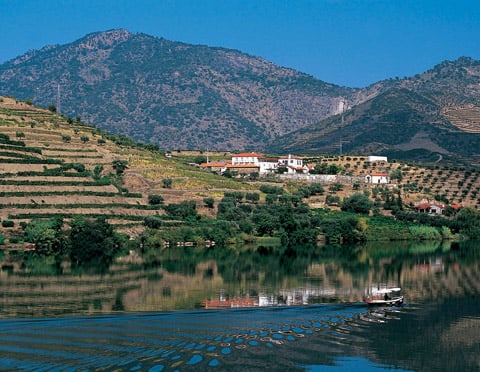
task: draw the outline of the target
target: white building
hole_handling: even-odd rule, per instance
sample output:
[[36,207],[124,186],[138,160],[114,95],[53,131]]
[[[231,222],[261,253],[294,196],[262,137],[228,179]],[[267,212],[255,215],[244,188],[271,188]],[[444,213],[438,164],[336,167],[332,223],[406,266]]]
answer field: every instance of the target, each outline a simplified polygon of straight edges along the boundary
[[388,158],[385,156],[368,156],[367,161],[370,162],[383,162],[387,163],[388,162]]
[[256,153],[253,152],[249,153],[242,153],[232,156],[232,165],[236,165],[251,164],[259,165],[259,158],[263,155]]
[[278,158],[259,158],[259,164],[260,168],[259,170],[259,174],[263,174],[274,173],[278,169],[278,165],[279,163]]
[[365,176],[365,183],[378,184],[388,184],[390,181],[388,173],[374,172],[370,173]]
[[303,164],[303,159],[299,158],[290,154],[286,157],[280,158],[278,162],[279,162],[279,165],[286,167],[288,173],[308,173],[308,167]]

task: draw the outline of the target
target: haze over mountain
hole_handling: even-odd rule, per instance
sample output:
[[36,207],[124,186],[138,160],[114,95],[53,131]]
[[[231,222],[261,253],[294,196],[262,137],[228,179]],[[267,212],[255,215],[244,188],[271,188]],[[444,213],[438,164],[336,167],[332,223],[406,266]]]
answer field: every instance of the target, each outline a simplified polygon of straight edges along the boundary
[[154,143],[165,149],[188,149],[247,150],[306,153],[331,152],[373,152],[414,159],[461,158],[469,161],[480,152],[478,112],[480,92],[480,62],[464,57],[452,62],[444,62],[425,72],[410,78],[385,80],[363,89],[356,89],[329,84],[292,69],[277,66],[263,59],[234,50],[175,42],[142,34],[133,34],[125,30],[112,30],[92,34],[67,45],[48,46],[38,51],[31,51],[0,66],[0,95],[9,95],[23,100],[30,97],[37,106],[57,105],[61,113],[74,117],[79,116],[86,122],[115,133],[125,134],[143,142]]

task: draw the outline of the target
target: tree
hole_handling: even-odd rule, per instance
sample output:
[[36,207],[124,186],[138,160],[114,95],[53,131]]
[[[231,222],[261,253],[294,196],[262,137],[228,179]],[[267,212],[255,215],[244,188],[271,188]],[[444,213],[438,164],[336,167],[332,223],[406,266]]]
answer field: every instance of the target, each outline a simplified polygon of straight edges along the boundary
[[206,163],[207,161],[207,157],[203,155],[199,155],[195,157],[193,162],[197,164],[199,164]]
[[113,159],[112,165],[113,169],[115,169],[117,175],[121,175],[127,167],[128,162],[126,160],[122,160],[116,159],[114,161]]
[[325,201],[327,205],[339,205],[340,203],[340,197],[336,195],[327,195],[326,197],[326,201]]
[[336,164],[330,164],[327,168],[327,174],[331,174],[334,175],[339,173],[342,167]]
[[339,191],[343,190],[343,185],[341,183],[337,182],[335,183],[330,185],[329,187],[329,191],[333,193]]
[[97,180],[99,179],[101,174],[103,170],[103,165],[96,165],[93,171],[93,178]]
[[101,267],[106,267],[112,262],[115,255],[119,250],[120,246],[119,240],[113,230],[112,226],[103,218],[98,218],[94,220],[88,219],[81,217],[75,217],[71,223],[70,242],[70,258],[74,264],[80,265],[94,264]]
[[156,194],[152,194],[148,196],[148,203],[151,205],[158,205],[163,204],[164,200],[164,198],[160,195]]
[[247,192],[245,196],[245,199],[254,203],[257,203],[260,199],[260,195],[258,193],[254,192],[251,193]]
[[80,139],[84,144],[89,141],[89,137],[85,135],[82,135],[80,138]]
[[162,221],[160,217],[156,216],[146,216],[144,220],[144,225],[148,227],[153,229],[157,229],[161,227],[162,225]]
[[196,205],[195,201],[191,200],[187,200],[177,204],[169,204],[163,207],[163,208],[170,216],[174,217],[178,217],[184,219],[191,219],[197,217]]
[[402,175],[402,171],[400,167],[391,171],[390,175],[390,179],[395,179],[399,182],[401,182],[403,177]]
[[351,196],[344,199],[340,208],[344,211],[346,211],[363,214],[368,214],[372,207],[373,203],[368,197],[360,193],[356,193]]
[[62,135],[62,141],[66,143],[69,143],[71,140],[71,136],[69,135]]
[[169,178],[167,178],[162,180],[163,186],[163,188],[171,189],[172,187],[173,180]]
[[67,247],[63,231],[62,232],[63,222],[63,218],[56,217],[49,220],[32,220],[25,228],[24,233],[25,241],[35,244],[35,254],[42,256],[54,256],[60,258],[66,253]]
[[25,133],[20,131],[17,131],[16,133],[16,137],[19,138],[25,138]]
[[210,197],[207,197],[203,199],[203,200],[205,207],[212,209],[214,208],[214,198]]
[[85,172],[86,169],[84,164],[80,163],[73,163],[72,166],[73,169],[80,173]]

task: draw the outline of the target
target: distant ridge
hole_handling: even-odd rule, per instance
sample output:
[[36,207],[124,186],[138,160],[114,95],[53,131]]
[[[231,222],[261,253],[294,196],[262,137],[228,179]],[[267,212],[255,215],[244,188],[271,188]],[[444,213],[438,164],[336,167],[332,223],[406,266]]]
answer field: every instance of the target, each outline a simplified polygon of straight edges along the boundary
[[441,159],[473,165],[477,165],[480,151],[480,62],[463,56],[454,62],[446,61],[423,73],[410,78],[380,82],[369,88],[378,87],[379,92],[370,99],[351,108],[342,115],[337,115],[278,138],[271,145],[272,151],[286,151],[299,152],[307,154],[339,152],[340,143],[342,143],[342,151],[352,153],[376,153],[403,160],[436,161],[441,153]]

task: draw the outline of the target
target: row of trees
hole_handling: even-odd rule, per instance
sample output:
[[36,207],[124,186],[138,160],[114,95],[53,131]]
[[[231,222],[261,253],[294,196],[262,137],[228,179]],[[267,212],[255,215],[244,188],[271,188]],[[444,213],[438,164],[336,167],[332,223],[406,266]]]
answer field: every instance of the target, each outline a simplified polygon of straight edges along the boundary
[[[289,194],[280,187],[265,185],[260,189],[265,195],[265,202],[260,202],[260,194],[253,192],[227,192],[218,203],[216,218],[208,218],[198,213],[196,202],[192,201],[164,205],[161,195],[151,195],[148,200],[152,204],[159,204],[166,215],[146,217],[144,221],[147,229],[135,244],[148,261],[155,261],[167,242],[196,242],[200,245],[207,240],[215,241],[219,245],[248,241],[260,237],[271,237],[282,244],[273,252],[289,256],[304,252],[313,252],[318,238],[322,235],[327,242],[351,242],[376,239],[386,240],[405,239],[439,239],[452,238],[456,233],[472,239],[480,235],[480,212],[472,209],[463,209],[453,217],[434,216],[403,211],[401,207],[393,208],[394,217],[371,216],[370,211],[376,206],[366,193],[357,193],[344,199],[341,204],[342,212],[310,209],[303,199],[325,192],[320,185],[304,186]],[[103,219],[94,220],[76,217],[67,226],[60,217],[47,220],[33,220],[24,227],[25,240],[35,244],[37,256],[54,256],[58,261],[68,256],[75,265],[98,265],[107,266],[122,249],[132,243],[119,234]],[[383,199],[394,206],[399,201],[386,192]],[[206,207],[214,208],[215,200],[207,197],[204,201]],[[376,193],[376,199],[381,197]]]

